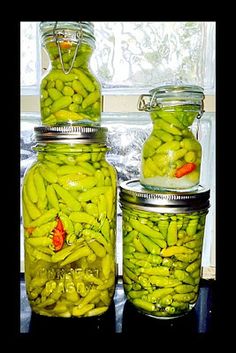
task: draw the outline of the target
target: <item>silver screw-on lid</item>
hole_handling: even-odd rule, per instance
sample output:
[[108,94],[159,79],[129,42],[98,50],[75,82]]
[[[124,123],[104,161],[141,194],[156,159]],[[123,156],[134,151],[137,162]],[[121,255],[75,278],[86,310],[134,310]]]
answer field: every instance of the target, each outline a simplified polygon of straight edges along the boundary
[[121,205],[129,205],[137,209],[157,212],[174,213],[180,213],[196,211],[210,208],[209,205],[210,190],[205,188],[200,185],[196,190],[187,192],[183,191],[179,192],[161,192],[151,191],[144,188],[140,183],[138,179],[132,179],[121,183],[120,188],[120,199]]
[[104,127],[82,126],[75,126],[40,126],[34,128],[35,138],[35,142],[45,142],[43,143],[51,142],[72,143],[72,142],[84,144],[93,143],[106,143],[106,137],[108,129]]

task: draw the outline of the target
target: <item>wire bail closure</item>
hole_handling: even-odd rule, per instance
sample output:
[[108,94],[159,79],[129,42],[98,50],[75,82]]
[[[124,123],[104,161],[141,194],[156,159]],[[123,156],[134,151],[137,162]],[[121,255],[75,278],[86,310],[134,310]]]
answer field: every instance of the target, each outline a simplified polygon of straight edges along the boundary
[[57,25],[58,21],[56,21],[53,30],[53,34],[55,38],[59,54],[60,62],[62,66],[63,73],[68,74],[70,73],[74,64],[75,58],[76,58],[79,46],[81,44],[83,37],[83,33],[82,26],[81,22],[77,22],[80,24],[80,30],[76,31],[76,37],[78,40],[73,58],[71,64],[70,68],[66,71],[64,65],[63,59],[62,58],[61,49],[58,38],[59,38],[59,35],[63,35],[63,37],[65,36],[65,32],[60,30],[57,30]]
[[150,103],[146,103],[145,101],[145,97],[151,97],[151,95],[147,94],[142,94],[144,95],[140,95],[138,101],[137,105],[137,109],[140,111],[149,111],[151,110],[151,106]]

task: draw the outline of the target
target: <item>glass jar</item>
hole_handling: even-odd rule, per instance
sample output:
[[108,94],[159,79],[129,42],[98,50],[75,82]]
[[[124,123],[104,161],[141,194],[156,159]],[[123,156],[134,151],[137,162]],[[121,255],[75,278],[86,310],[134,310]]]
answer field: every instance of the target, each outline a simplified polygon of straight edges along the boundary
[[51,61],[51,65],[50,69],[42,79],[40,87],[40,105],[42,124],[51,126],[54,125],[73,125],[77,124],[100,125],[101,115],[101,85],[90,70],[89,61],[95,46],[94,28],[92,22],[41,22],[40,26],[41,40],[49,55]]
[[107,311],[114,294],[116,271],[115,257],[116,233],[116,188],[117,180],[115,168],[107,162],[105,156],[108,149],[105,144],[106,128],[92,127],[66,126],[68,127],[35,127],[37,159],[25,173],[22,191],[25,258],[25,278],[27,295],[33,312],[44,316],[65,317],[84,317],[100,315]]
[[201,273],[201,263],[205,221],[209,206],[209,199],[210,191],[200,186],[193,192],[161,192],[149,191],[143,188],[138,180],[131,180],[122,183],[120,187],[120,202],[122,209],[123,233],[123,279],[125,293],[128,301],[132,303],[137,310],[149,316],[160,318],[173,318],[181,316],[189,312],[195,305],[198,298]]
[[[142,149],[141,160],[140,181],[143,186],[149,189],[157,190],[167,190],[171,191],[190,190],[197,187],[199,183],[200,177],[202,150],[201,145],[192,132],[191,127],[195,119],[200,119],[203,113],[203,102],[204,96],[202,87],[192,85],[186,86],[178,86],[166,85],[151,90],[149,95],[140,95],[138,104],[139,110],[149,111],[152,120],[153,126],[152,132],[145,142]],[[149,101],[145,103],[145,97],[148,97]]]

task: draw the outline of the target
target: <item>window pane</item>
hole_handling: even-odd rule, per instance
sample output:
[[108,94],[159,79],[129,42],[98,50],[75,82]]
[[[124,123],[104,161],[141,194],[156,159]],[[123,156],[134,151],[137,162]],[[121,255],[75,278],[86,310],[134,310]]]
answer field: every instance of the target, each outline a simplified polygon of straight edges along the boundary
[[[96,48],[91,58],[91,68],[101,83],[105,93],[109,94],[108,89],[121,91],[126,90],[137,92],[144,89],[148,90],[160,84],[173,83],[197,84],[204,87],[206,94],[214,94],[215,84],[215,22],[189,22],[94,22],[96,43]],[[21,22],[21,85],[26,86],[37,85],[37,77],[42,72],[38,69],[40,64],[37,53],[37,47],[41,48],[37,34],[38,22]],[[49,63],[46,58],[46,68]]]
[[38,40],[37,32],[38,28],[38,22],[20,22],[21,40],[21,45],[20,49],[21,59],[21,86],[33,87],[38,85],[38,68],[40,64],[38,59],[39,57],[37,54],[39,45]]
[[91,59],[91,67],[101,82],[104,89],[113,88],[120,89],[128,88],[135,90],[146,88],[148,89],[164,83],[182,83],[197,84],[204,87],[208,91],[214,90],[215,74],[215,66],[214,62],[215,58],[215,22],[94,22],[95,27],[96,49]]

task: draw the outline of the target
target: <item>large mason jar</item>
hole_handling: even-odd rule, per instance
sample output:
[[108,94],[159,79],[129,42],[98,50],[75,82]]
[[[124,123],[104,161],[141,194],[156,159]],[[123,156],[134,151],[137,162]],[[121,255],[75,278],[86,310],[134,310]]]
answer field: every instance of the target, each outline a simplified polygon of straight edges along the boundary
[[176,318],[190,312],[194,307],[198,299],[201,274],[202,249],[203,245],[206,216],[208,212],[210,191],[200,186],[193,192],[161,192],[149,191],[143,188],[138,180],[129,180],[120,185],[120,202],[122,210],[123,232],[123,276],[124,288],[127,299],[137,310],[149,316],[157,318]]
[[40,29],[42,44],[45,48],[50,58],[51,64],[47,72],[42,79],[40,89],[40,105],[42,124],[51,126],[52,125],[80,124],[99,125],[101,118],[101,85],[92,72],[89,65],[89,61],[95,47],[94,28],[92,22],[40,22]]
[[25,278],[27,295],[33,312],[44,316],[67,317],[83,317],[100,315],[107,311],[113,298],[115,286],[116,272],[116,190],[117,181],[116,170],[106,160],[106,128],[98,127],[35,127],[35,135],[37,143],[34,149],[37,153],[37,158],[25,173],[22,190],[25,257]]
[[197,138],[192,131],[192,125],[195,119],[200,119],[203,113],[203,102],[204,96],[202,87],[192,85],[180,86],[167,85],[158,87],[150,91],[148,95],[140,95],[138,105],[139,109],[150,112],[153,128],[151,134],[144,143],[142,150],[141,160],[140,181],[143,186],[149,189],[156,190],[168,190],[172,191],[185,190],[190,190],[198,186],[200,179],[202,151],[201,145]]

